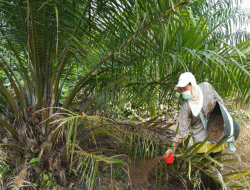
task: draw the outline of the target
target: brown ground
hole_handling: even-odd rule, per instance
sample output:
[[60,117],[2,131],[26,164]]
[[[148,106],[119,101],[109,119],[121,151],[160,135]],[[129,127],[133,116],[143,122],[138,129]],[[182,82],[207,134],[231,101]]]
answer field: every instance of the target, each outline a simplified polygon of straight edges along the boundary
[[[233,162],[228,166],[240,171],[246,170],[250,170],[250,124],[250,108],[248,105],[248,107],[235,110],[233,114],[240,126],[241,131],[240,132],[239,138],[237,140],[234,144],[237,150],[235,154],[234,152],[234,156],[229,156],[232,158],[234,158],[238,160]],[[226,150],[225,152],[231,153],[230,151]],[[229,168],[227,169],[230,170]]]

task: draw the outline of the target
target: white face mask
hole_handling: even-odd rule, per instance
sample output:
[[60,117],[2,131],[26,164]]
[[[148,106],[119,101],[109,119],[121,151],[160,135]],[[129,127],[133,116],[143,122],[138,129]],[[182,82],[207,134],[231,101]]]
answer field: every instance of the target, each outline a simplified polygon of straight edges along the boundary
[[184,99],[189,100],[193,98],[192,94],[191,94],[190,90],[183,92],[182,95]]

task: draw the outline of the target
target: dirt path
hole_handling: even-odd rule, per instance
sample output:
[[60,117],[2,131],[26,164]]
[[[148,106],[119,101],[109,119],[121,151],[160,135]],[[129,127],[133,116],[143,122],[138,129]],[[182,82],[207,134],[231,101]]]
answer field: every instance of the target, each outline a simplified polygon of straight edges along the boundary
[[237,150],[234,156],[238,158],[238,162],[234,162],[235,165],[234,166],[239,170],[249,170],[250,168],[250,125],[250,108],[247,109],[243,109],[237,110],[237,112],[238,118],[236,118],[238,121],[241,127],[241,130],[240,135],[236,142],[234,143]]

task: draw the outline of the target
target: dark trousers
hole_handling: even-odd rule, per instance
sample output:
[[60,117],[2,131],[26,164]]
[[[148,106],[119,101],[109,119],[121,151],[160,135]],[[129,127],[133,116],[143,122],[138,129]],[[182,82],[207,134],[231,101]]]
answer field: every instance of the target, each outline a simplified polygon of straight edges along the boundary
[[[211,189],[209,190],[217,190],[221,189],[221,188],[220,184],[210,177],[211,176],[206,175],[203,171],[201,174],[201,180],[203,184],[201,184],[201,188],[199,189],[206,190],[209,188]],[[222,151],[219,152],[214,153],[210,153],[209,156],[213,158],[214,158],[222,153]],[[220,161],[220,158],[217,158],[219,159],[215,159],[218,161]]]

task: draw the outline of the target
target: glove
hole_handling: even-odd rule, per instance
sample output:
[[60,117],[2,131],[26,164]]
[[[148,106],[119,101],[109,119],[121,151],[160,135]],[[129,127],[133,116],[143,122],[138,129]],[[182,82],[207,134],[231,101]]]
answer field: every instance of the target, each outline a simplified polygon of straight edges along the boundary
[[167,154],[166,154],[163,156],[164,160],[167,164],[169,164],[173,163],[174,159],[174,153],[170,153],[169,157],[167,159]]

